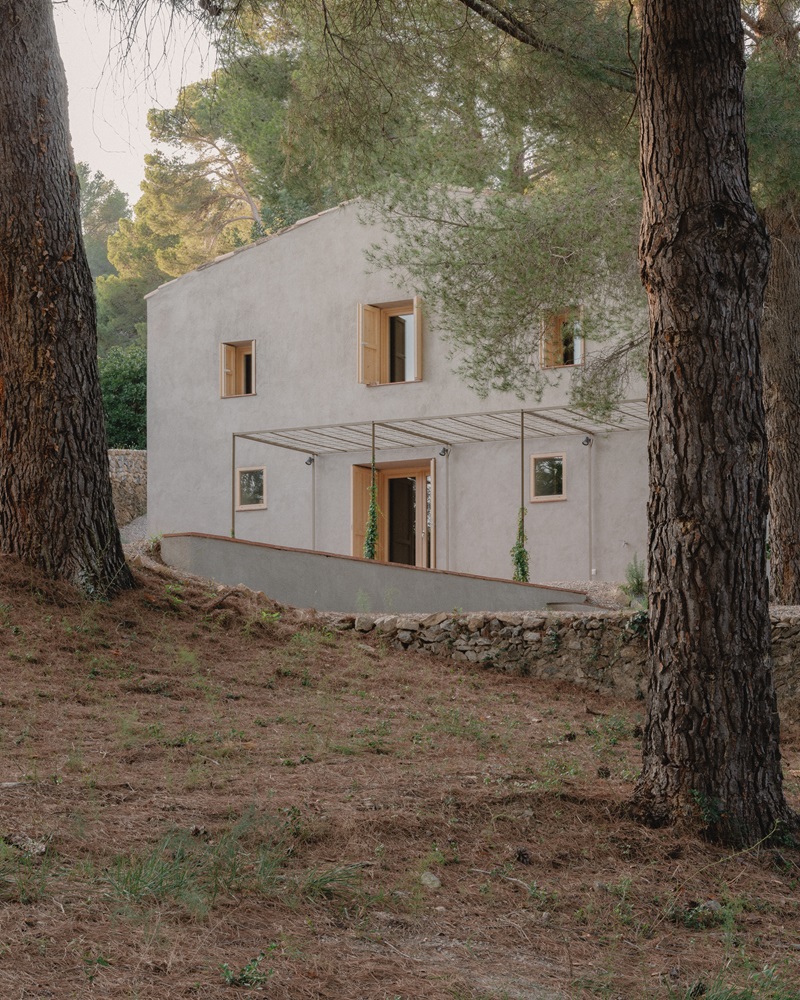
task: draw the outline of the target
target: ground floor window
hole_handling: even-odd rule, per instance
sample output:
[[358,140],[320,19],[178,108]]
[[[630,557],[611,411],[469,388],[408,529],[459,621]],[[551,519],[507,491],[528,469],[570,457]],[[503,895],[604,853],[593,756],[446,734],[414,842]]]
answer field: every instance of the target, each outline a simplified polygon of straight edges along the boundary
[[237,496],[236,509],[240,511],[266,508],[266,471],[264,467],[237,468]]
[[566,498],[565,481],[565,460],[563,454],[554,454],[550,455],[535,455],[531,457],[531,501],[561,500]]

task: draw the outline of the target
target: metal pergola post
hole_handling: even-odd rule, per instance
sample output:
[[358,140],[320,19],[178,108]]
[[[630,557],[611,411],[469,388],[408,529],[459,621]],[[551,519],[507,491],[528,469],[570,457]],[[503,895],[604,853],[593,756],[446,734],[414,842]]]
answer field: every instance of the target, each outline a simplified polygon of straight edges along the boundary
[[525,411],[520,409],[520,510],[525,510]]
[[232,439],[231,478],[231,537],[235,539],[236,492],[237,494],[236,483],[236,442],[237,434],[233,432]]

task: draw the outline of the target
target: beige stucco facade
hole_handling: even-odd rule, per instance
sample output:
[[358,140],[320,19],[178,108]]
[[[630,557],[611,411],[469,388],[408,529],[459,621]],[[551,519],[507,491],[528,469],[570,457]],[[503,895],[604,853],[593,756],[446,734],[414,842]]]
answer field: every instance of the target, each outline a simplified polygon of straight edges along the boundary
[[[232,436],[246,432],[501,411],[566,405],[568,369],[538,402],[495,393],[483,400],[456,377],[436,316],[425,312],[421,333],[421,380],[377,385],[358,382],[358,304],[380,306],[412,299],[413,289],[394,286],[388,274],[369,269],[364,250],[386,238],[380,228],[360,223],[358,204],[349,204],[301,223],[287,231],[231,254],[158,289],[148,299],[148,518],[152,532],[206,532],[256,541],[344,554],[353,554],[353,467],[370,464],[370,452],[360,440],[351,451],[327,453],[309,445],[301,433],[297,452],[238,437],[232,464]],[[594,426],[589,435],[578,420],[571,426],[526,433],[522,454],[518,437],[452,444],[443,456],[441,441],[420,440],[419,446],[379,450],[376,460],[383,466],[406,461],[419,467],[434,463],[432,563],[438,568],[509,579],[522,477],[532,581],[620,579],[635,553],[642,557],[646,548],[646,430]],[[254,344],[253,392],[224,398],[221,387],[221,344]],[[531,457],[538,455],[563,455],[563,499],[531,500]],[[265,504],[231,513],[235,468],[265,468]]]

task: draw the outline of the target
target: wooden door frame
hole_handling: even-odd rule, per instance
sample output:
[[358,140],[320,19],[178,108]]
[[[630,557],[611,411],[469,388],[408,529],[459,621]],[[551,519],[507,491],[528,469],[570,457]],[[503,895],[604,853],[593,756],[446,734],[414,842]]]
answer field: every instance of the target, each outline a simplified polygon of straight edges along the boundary
[[[431,527],[429,533],[427,523],[427,505],[417,504],[417,517],[415,537],[415,566],[426,568],[427,540],[430,533],[430,568],[435,568],[436,559],[435,538],[435,458],[425,460],[416,459],[396,462],[376,463],[377,483],[377,497],[379,510],[377,561],[388,562],[388,542],[387,519],[389,511],[389,496],[388,483],[390,479],[416,477],[418,496],[425,496],[425,481],[429,476],[431,481]],[[371,476],[365,476],[364,472],[370,470],[370,466],[356,465],[352,467],[353,499],[352,549],[353,555],[363,555],[363,540],[365,527],[360,524],[361,516],[368,508],[369,501],[368,494]]]

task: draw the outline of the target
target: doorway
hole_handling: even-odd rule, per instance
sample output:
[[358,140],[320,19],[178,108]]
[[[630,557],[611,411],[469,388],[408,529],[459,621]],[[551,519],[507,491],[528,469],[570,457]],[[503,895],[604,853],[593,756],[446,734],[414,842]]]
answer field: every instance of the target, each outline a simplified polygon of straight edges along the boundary
[[[377,501],[379,510],[378,527],[377,560],[427,568],[435,568],[435,459],[431,460],[423,465],[418,462],[382,463],[376,466]],[[352,554],[362,557],[369,509],[372,469],[368,466],[353,466],[352,539]]]

